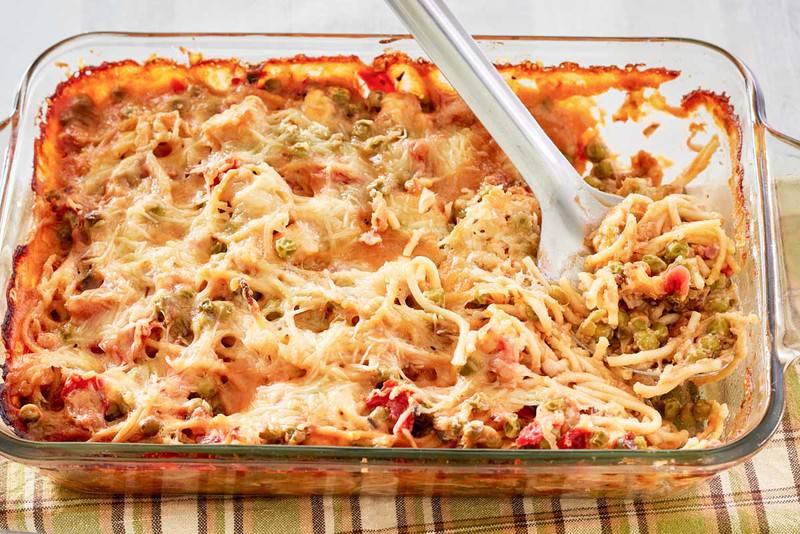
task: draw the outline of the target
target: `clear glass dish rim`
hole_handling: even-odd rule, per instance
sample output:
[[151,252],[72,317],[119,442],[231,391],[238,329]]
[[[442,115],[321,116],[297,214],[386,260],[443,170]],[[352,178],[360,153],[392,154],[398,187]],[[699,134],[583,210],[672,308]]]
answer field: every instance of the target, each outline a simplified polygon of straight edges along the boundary
[[[770,388],[768,405],[760,422],[747,433],[728,443],[712,449],[680,450],[593,450],[469,449],[416,449],[328,446],[183,444],[175,445],[132,443],[57,442],[39,442],[0,432],[0,453],[16,461],[39,464],[54,464],[66,461],[82,464],[137,462],[152,464],[163,463],[226,463],[249,464],[320,459],[377,463],[401,461],[410,466],[409,460],[424,465],[453,464],[536,466],[548,464],[594,466],[616,466],[631,464],[673,469],[677,467],[723,467],[744,461],[762,448],[779,426],[784,408],[783,366],[778,356],[775,328],[778,309],[775,250],[766,245],[764,271],[767,304],[770,359]],[[202,32],[143,32],[97,31],[76,34],[57,42],[43,51],[29,66],[18,88],[10,117],[0,121],[0,127],[9,122],[12,126],[11,137],[3,166],[2,205],[6,202],[7,181],[10,177],[10,164],[16,149],[17,120],[26,101],[28,85],[40,65],[53,53],[70,44],[92,38],[120,39],[183,38],[279,38],[302,39],[336,38],[347,39],[380,39],[388,43],[414,38],[407,34],[272,33]],[[754,129],[763,128],[800,149],[800,142],[773,130],[767,125],[763,95],[752,73],[738,58],[719,46],[697,39],[678,37],[531,36],[493,35],[476,35],[475,39],[490,41],[516,41],[666,43],[686,44],[708,49],[722,56],[737,68],[745,82]],[[756,153],[758,163],[758,185],[761,190],[764,242],[774,234],[771,218],[773,200],[765,165],[765,146],[758,142]]]

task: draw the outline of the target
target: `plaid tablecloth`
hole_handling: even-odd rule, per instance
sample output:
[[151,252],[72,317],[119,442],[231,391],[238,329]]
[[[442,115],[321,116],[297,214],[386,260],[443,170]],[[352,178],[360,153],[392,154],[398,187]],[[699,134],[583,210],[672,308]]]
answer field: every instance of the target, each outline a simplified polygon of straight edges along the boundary
[[0,462],[0,529],[28,532],[92,534],[250,533],[277,532],[281,534],[342,532],[355,533],[451,533],[494,532],[615,533],[622,532],[690,534],[696,532],[800,532],[800,365],[787,369],[787,409],[780,430],[764,450],[752,460],[717,477],[691,491],[668,498],[641,500],[526,498],[317,497],[297,498],[258,498],[185,496],[165,497],[116,496],[96,497],[75,493],[56,486],[33,470],[7,461]]

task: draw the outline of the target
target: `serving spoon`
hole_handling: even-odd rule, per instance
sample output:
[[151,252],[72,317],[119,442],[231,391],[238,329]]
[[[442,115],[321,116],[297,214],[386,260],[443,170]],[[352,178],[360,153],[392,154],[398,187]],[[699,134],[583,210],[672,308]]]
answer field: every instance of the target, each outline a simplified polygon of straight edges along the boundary
[[579,268],[585,248],[584,239],[589,228],[597,223],[622,197],[590,188],[546,134],[477,45],[441,0],[385,0],[509,158],[539,201],[542,214],[540,243],[537,264],[547,278],[556,279]]
[[[543,216],[537,264],[544,275],[552,280],[577,271],[580,267],[586,249],[584,244],[587,231],[604,217],[609,209],[621,201],[622,197],[597,190],[586,183],[546,134],[442,0],[385,0],[509,158],[538,199]],[[650,369],[630,369],[636,376],[656,380],[660,373]],[[705,378],[715,373],[698,374],[693,378]]]

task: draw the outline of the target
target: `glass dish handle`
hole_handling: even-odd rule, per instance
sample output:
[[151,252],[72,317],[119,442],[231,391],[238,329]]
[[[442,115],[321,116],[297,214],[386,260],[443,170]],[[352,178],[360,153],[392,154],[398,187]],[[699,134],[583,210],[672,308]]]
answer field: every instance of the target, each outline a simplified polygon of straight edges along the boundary
[[780,133],[768,127],[764,127],[763,138],[766,155],[764,162],[772,195],[770,200],[773,204],[769,214],[772,223],[767,245],[774,248],[776,255],[776,272],[771,273],[776,283],[777,307],[776,341],[779,348],[779,357],[783,363],[799,361],[800,355],[800,141]]
[[0,157],[0,163],[4,163],[2,168],[8,168],[6,164],[7,163],[6,158],[10,157],[11,137],[15,129],[13,127],[16,119],[16,115],[12,113],[7,115],[4,114],[0,115]]

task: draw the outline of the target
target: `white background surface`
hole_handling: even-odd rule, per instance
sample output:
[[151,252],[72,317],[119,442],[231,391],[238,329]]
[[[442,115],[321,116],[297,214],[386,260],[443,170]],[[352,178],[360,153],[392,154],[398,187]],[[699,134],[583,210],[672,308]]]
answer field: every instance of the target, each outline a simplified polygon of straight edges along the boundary
[[[768,116],[772,125],[790,135],[800,136],[800,0],[449,0],[449,4],[470,32],[486,34],[626,36],[676,36],[698,38],[722,46],[742,59],[754,72],[766,96]],[[0,22],[0,45],[4,58],[0,66],[0,114],[7,114],[18,82],[28,64],[46,47],[63,38],[81,32],[97,30],[159,31],[400,33],[404,30],[381,0],[137,0],[131,1],[87,0],[0,0],[3,16]]]

